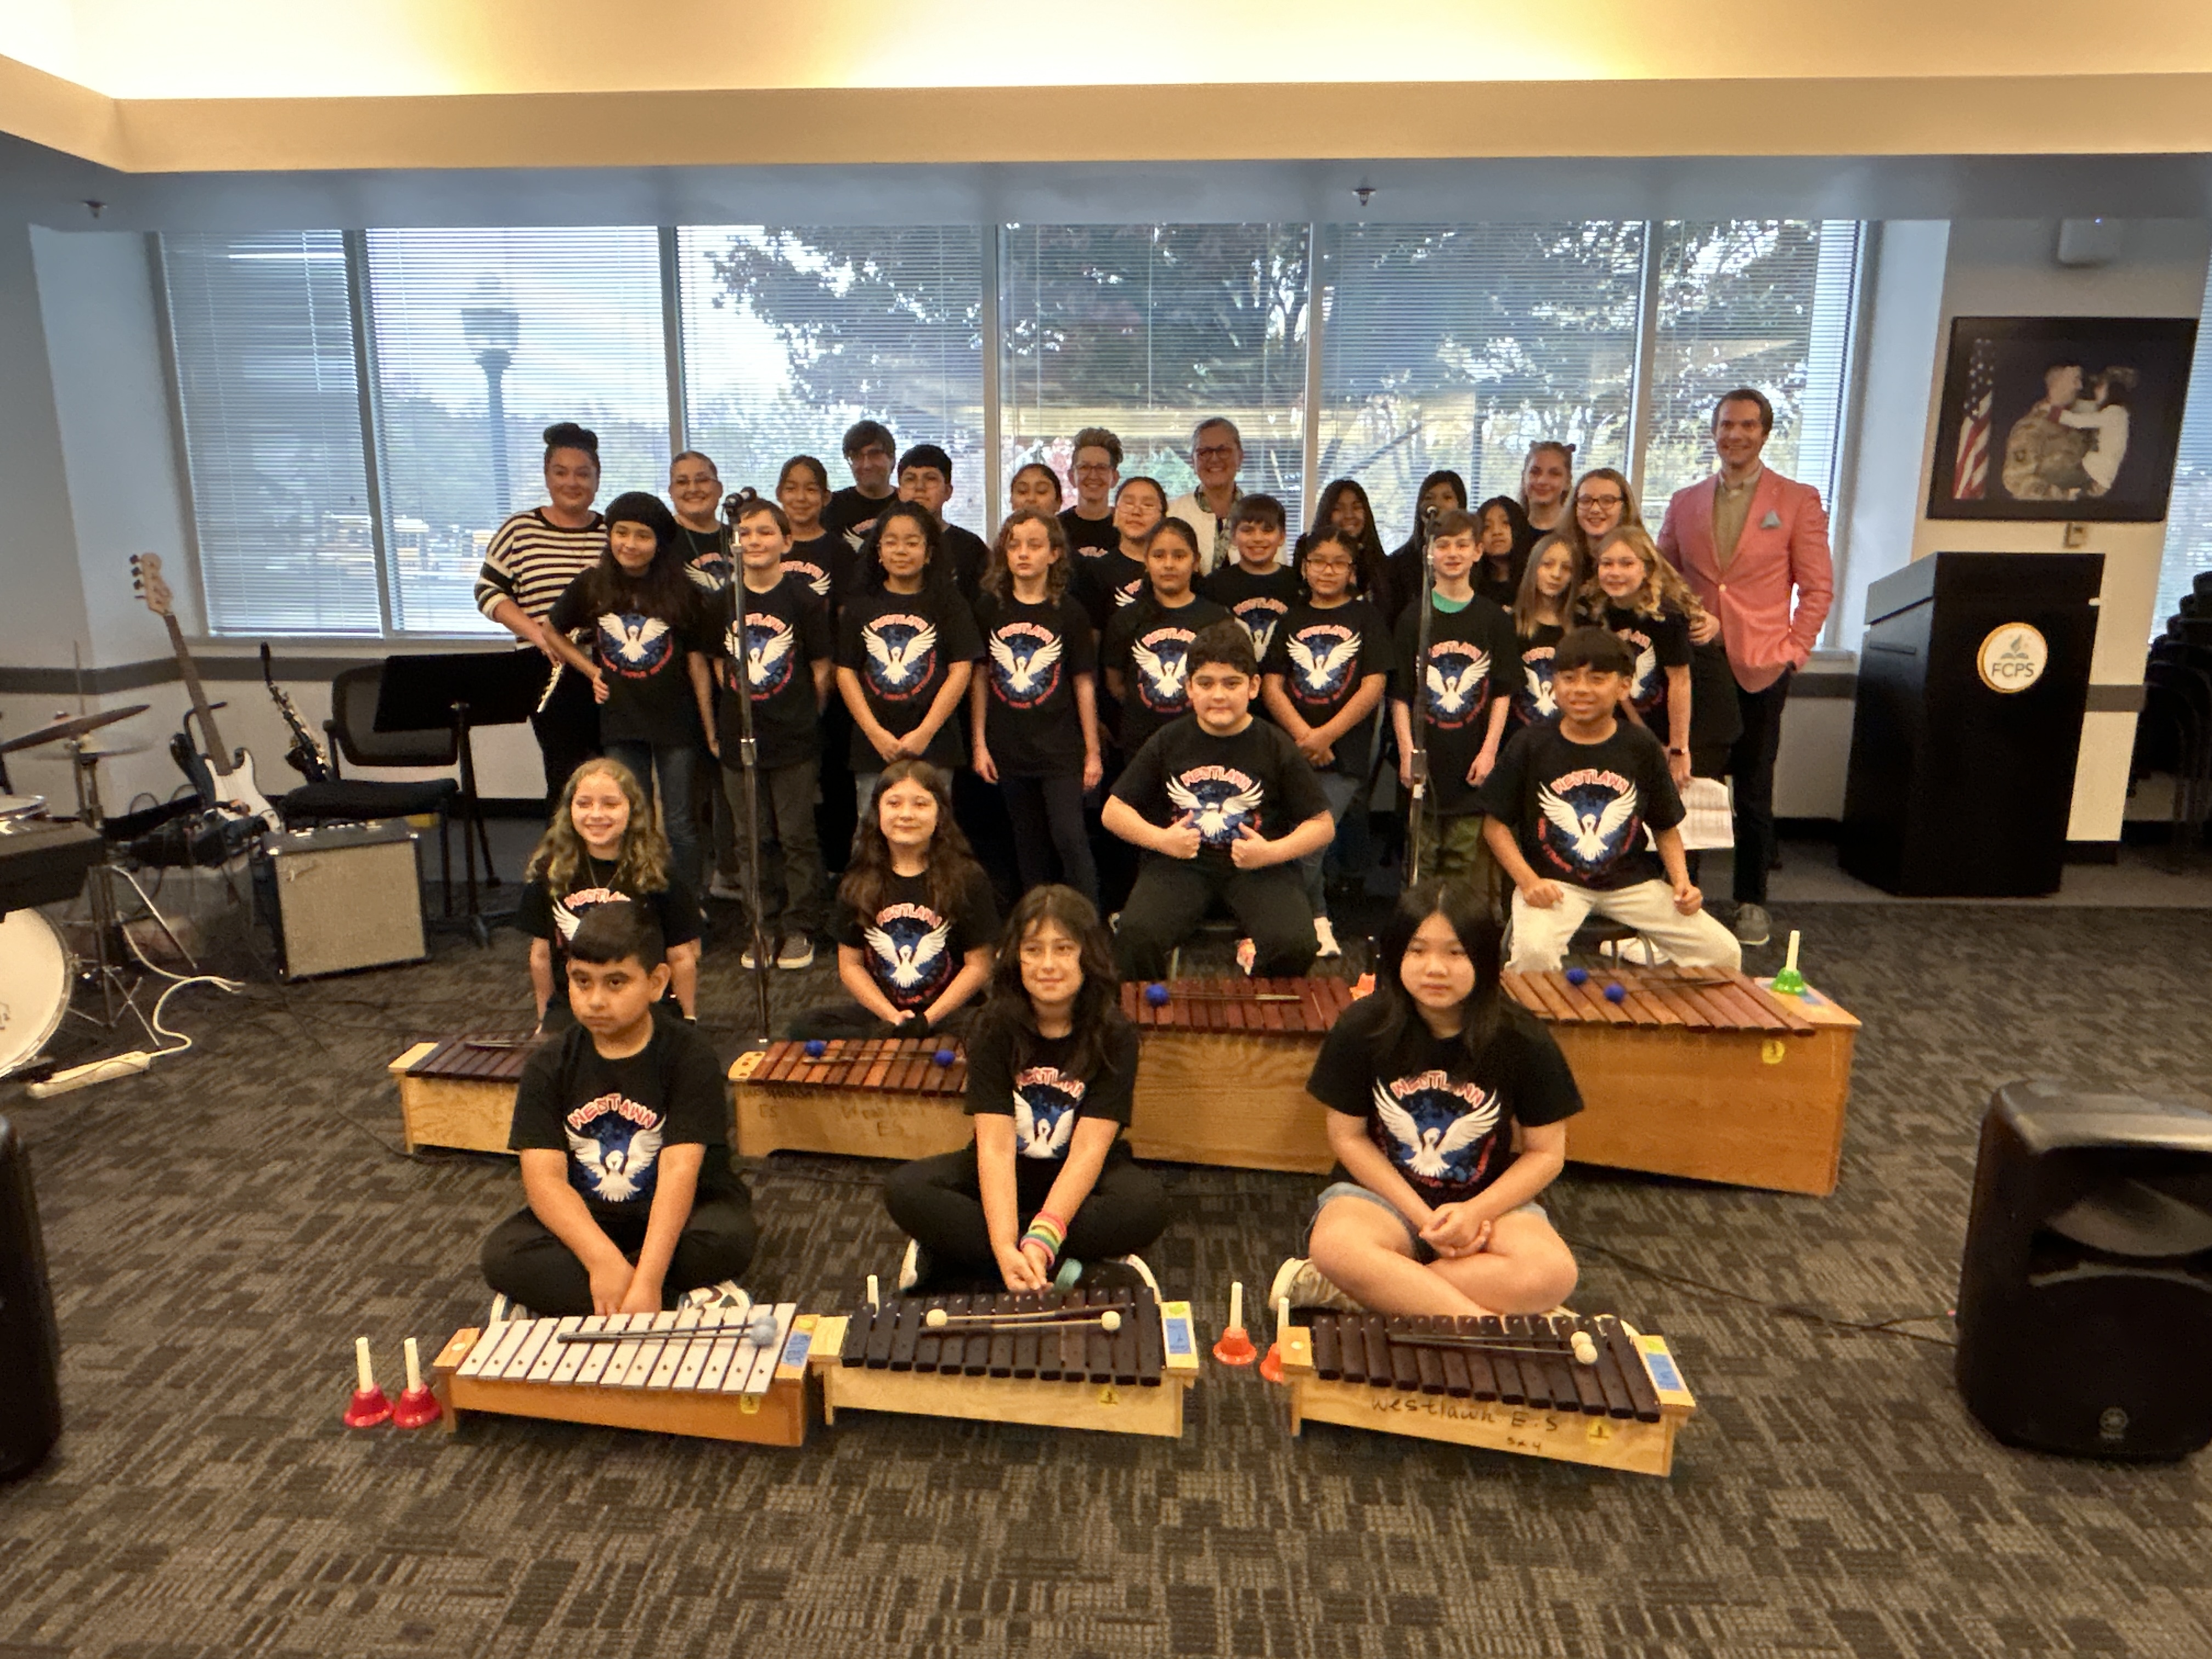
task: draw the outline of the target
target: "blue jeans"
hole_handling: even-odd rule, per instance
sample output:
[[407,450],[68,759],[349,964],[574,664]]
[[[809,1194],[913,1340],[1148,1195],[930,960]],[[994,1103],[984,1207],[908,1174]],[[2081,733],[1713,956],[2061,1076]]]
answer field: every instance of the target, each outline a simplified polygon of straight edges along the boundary
[[616,740],[604,744],[604,752],[631,770],[649,798],[657,798],[675,869],[688,885],[696,903],[703,891],[697,817],[712,760],[704,749],[696,744],[653,744],[633,740]]

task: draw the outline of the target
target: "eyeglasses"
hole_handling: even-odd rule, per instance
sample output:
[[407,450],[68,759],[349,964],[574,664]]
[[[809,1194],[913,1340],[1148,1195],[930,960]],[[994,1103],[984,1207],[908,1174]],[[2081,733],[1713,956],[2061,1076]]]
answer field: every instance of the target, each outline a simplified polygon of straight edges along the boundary
[[1079,474],[1109,474],[1114,470],[1110,463],[1078,463],[1073,464],[1072,471]]
[[1618,493],[1602,495],[1579,495],[1576,498],[1576,504],[1578,508],[1608,508],[1621,506],[1626,498]]
[[1340,558],[1310,557],[1304,562],[1306,569],[1324,571],[1347,572],[1352,568],[1350,561]]
[[1218,445],[1200,447],[1193,452],[1196,459],[1218,459],[1230,458],[1238,453],[1235,446]]

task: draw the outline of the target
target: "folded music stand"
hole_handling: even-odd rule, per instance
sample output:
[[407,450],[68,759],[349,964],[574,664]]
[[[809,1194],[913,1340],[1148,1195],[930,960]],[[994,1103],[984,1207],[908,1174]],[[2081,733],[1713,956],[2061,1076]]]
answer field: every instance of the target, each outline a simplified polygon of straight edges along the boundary
[[[474,728],[526,723],[537,708],[552,668],[544,657],[535,650],[490,650],[390,656],[384,663],[373,728],[380,732],[451,728],[454,734],[459,769],[459,806],[463,815],[467,918],[480,944],[488,943],[489,933],[479,904],[476,861],[477,838],[483,833],[471,738]],[[499,885],[486,843],[485,884]]]

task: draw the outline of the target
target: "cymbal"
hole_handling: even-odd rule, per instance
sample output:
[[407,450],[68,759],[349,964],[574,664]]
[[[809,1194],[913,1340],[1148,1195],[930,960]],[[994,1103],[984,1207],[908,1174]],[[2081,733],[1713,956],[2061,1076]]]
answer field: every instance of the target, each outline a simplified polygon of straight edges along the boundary
[[135,705],[116,709],[106,710],[58,720],[46,727],[0,743],[0,755],[81,736],[145,712],[149,705]]

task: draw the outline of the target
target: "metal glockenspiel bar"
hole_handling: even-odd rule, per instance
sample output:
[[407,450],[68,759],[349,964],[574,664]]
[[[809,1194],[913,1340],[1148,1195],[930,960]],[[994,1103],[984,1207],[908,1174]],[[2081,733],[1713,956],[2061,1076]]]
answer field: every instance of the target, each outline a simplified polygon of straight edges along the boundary
[[767,1393],[796,1312],[796,1304],[784,1304],[773,1309],[773,1329],[758,1340],[754,1315],[769,1310],[685,1308],[647,1314],[574,1316],[504,1322],[485,1331],[458,1368],[457,1376],[471,1380],[758,1395]]

